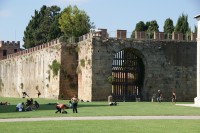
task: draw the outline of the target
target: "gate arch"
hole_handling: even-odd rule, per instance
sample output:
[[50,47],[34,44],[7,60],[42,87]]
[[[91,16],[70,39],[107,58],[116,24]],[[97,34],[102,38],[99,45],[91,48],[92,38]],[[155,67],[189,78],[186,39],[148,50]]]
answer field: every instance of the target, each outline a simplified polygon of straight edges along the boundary
[[137,98],[140,98],[141,96],[141,91],[143,87],[144,75],[145,72],[144,65],[142,58],[142,54],[136,49],[132,48],[126,48],[115,54],[112,65],[112,76],[114,79],[112,83],[112,91],[113,99],[116,101],[133,101]]

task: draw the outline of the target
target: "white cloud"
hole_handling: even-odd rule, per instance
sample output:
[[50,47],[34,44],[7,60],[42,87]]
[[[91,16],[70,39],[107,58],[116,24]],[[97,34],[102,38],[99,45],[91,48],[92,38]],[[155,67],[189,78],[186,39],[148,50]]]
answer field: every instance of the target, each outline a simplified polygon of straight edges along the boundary
[[11,17],[12,16],[12,12],[8,10],[0,10],[0,17]]

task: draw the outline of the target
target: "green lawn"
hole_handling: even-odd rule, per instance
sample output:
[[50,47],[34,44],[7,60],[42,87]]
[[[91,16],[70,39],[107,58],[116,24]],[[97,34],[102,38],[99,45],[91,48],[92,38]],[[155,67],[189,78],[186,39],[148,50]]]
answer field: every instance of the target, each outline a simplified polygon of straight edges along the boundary
[[0,131],[4,131],[6,133],[20,133],[24,132],[33,133],[199,133],[200,129],[199,122],[200,124],[200,120],[116,120],[118,121],[110,120],[99,120],[93,121],[95,120],[81,121],[49,121],[27,122],[16,122],[4,123],[0,123]]
[[[71,132],[76,133],[103,133],[101,132],[108,133],[123,133],[127,132],[142,133],[187,133],[199,133],[200,129],[199,122],[200,124],[200,120],[94,120],[78,120],[76,121],[49,121],[27,122],[10,122],[0,123],[0,131],[3,131],[7,133],[13,133],[13,131],[16,133],[26,132],[31,133],[62,133],[66,132],[71,133]],[[116,106],[108,106],[108,102],[79,102],[78,111],[80,113],[74,114],[71,109],[68,109],[68,114],[55,114],[55,105],[52,103],[64,103],[68,104],[68,101],[66,100],[38,99],[34,99],[40,103],[40,108],[37,110],[29,112],[15,112],[15,107],[17,103],[23,101],[24,103],[27,99],[17,98],[0,98],[0,101],[6,101],[12,104],[7,106],[3,105],[0,105],[0,118],[4,119],[9,118],[48,117],[66,117],[71,116],[75,117],[88,116],[153,116],[158,116],[162,115],[166,116],[171,115],[179,115],[177,116],[191,115],[200,116],[200,108],[177,106],[170,102],[157,103],[157,102],[152,103],[150,102],[121,102]]]
[[188,115],[200,115],[200,108],[191,107],[177,106],[170,102],[157,103],[157,102],[151,103],[153,102],[121,102],[116,106],[108,106],[108,102],[79,102],[78,109],[79,113],[75,114],[73,114],[71,109],[67,109],[68,113],[69,114],[55,114],[55,106],[53,103],[59,102],[60,103],[64,103],[68,104],[68,100],[63,100],[41,99],[33,99],[36,100],[40,103],[40,108],[34,111],[28,112],[15,112],[15,107],[17,103],[22,101],[26,102],[26,99],[18,98],[0,98],[0,102],[1,101],[5,102],[6,101],[11,103],[11,105],[6,105],[8,106],[2,105],[0,107],[0,118],[18,118],[39,117],[50,117],[71,116],[122,116],[147,116],[151,115],[155,116],[166,115],[164,116],[173,115],[181,115],[179,116]]

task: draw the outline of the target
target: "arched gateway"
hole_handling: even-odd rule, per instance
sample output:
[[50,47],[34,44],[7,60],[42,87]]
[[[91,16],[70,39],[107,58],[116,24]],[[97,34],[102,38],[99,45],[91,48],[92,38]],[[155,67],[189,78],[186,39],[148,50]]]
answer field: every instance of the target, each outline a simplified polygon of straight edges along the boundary
[[133,48],[126,48],[115,54],[112,65],[112,76],[114,80],[113,79],[112,86],[112,91],[113,97],[115,101],[132,101],[136,99],[141,97],[141,91],[143,87],[144,75],[144,64],[142,60],[142,56],[139,51]]

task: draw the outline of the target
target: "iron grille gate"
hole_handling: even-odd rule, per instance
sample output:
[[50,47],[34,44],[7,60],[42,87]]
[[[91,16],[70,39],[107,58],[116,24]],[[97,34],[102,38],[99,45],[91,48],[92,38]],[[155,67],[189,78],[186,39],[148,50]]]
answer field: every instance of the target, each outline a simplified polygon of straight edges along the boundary
[[140,92],[143,85],[144,70],[144,66],[141,58],[134,54],[134,50],[132,49],[124,49],[115,55],[112,66],[112,76],[114,77],[114,81],[112,83],[112,89],[113,99],[116,101],[134,101],[136,98],[141,96]]

